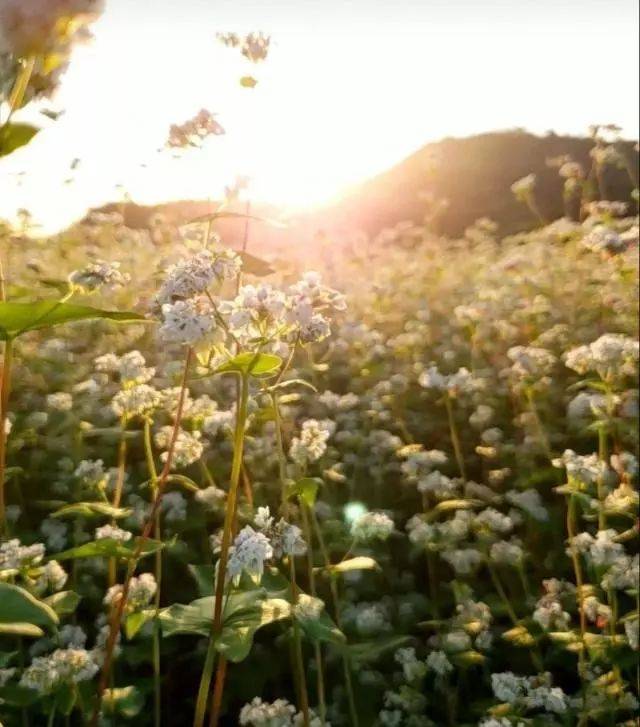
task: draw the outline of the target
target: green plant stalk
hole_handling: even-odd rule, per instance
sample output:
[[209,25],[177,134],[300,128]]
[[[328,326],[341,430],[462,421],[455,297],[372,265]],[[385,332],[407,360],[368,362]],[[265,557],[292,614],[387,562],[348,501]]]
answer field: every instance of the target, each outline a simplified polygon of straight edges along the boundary
[[90,723],[92,727],[98,727],[103,695],[110,681],[115,647],[120,629],[127,602],[132,577],[145,544],[150,537],[155,524],[156,516],[159,511],[165,487],[171,471],[176,442],[183,413],[187,387],[188,374],[193,354],[191,347],[186,351],[184,367],[174,425],[167,453],[167,458],[156,484],[157,495],[128,565],[121,596],[110,620],[110,630],[105,646],[105,654],[93,714]]
[[[154,601],[155,612],[154,617],[152,640],[152,651],[154,698],[154,727],[160,727],[161,723],[161,662],[159,613],[162,578],[162,552],[158,551],[155,555],[154,573],[157,586]],[[145,456],[155,503],[158,496],[156,483],[158,478],[157,470],[155,464],[151,435],[151,421],[148,417],[144,419],[144,440]],[[154,539],[161,541],[161,533],[160,510],[158,509],[154,524]]]
[[[309,701],[303,659],[302,643],[299,625],[294,617],[293,624],[294,645],[293,650],[293,666],[298,686],[300,707],[303,715],[305,727],[309,726]],[[273,392],[271,397],[273,406],[276,426],[276,438],[279,468],[279,476],[281,488],[282,509],[285,510],[287,498],[286,491],[286,461],[282,431],[282,426],[277,393]],[[298,600],[298,591],[296,579],[295,564],[294,558],[290,555],[290,571],[292,590],[292,596],[294,607]],[[308,567],[309,572],[312,578],[312,567]],[[321,663],[318,661],[318,669],[321,670]],[[304,510],[304,502],[299,504]],[[307,548],[311,547],[308,542]]]
[[[304,661],[300,628],[296,618],[294,616],[293,621],[294,652],[295,656],[294,662],[299,690],[299,695],[300,707],[303,717],[304,727],[309,727],[310,723],[309,708],[309,703],[304,665]],[[290,555],[289,559],[293,606],[297,604],[299,597],[297,583],[294,557]]]
[[[223,606],[227,564],[231,542],[233,524],[235,517],[238,488],[242,465],[246,421],[248,409],[249,375],[245,372],[240,379],[240,388],[234,436],[234,447],[229,491],[228,495],[216,581],[214,611],[208,647],[198,693],[193,725],[197,727],[203,727],[210,685],[212,679],[215,660],[215,642],[222,628]],[[213,697],[219,692],[221,698],[227,666],[219,667],[224,662],[221,658],[216,675],[216,686]],[[217,725],[219,707],[217,698],[212,700],[211,724]]]
[[4,535],[6,528],[6,513],[5,490],[6,466],[6,450],[7,440],[6,423],[9,411],[9,402],[11,386],[11,378],[13,358],[13,340],[8,338],[5,342],[3,364],[0,385],[0,535]]
[[[127,445],[125,436],[126,424],[126,417],[123,415],[120,420],[120,424],[121,432],[118,446],[117,467],[117,474],[112,503],[113,507],[117,508],[120,506],[126,471]],[[115,558],[110,558],[108,564],[108,582],[110,587],[116,583],[117,573],[117,562]],[[112,519],[112,525],[117,525],[116,519]]]
[[453,412],[453,408],[450,394],[447,392],[445,396],[445,402],[451,439],[459,471],[462,478],[466,481],[466,471],[463,458],[461,445],[457,429]]
[[[348,700],[349,710],[352,726],[359,727],[358,713],[356,705],[351,673],[351,666],[349,657],[343,654],[342,658],[343,670]],[[317,517],[314,510],[310,508],[311,519],[316,537],[318,541],[325,566],[330,567],[331,561]],[[339,598],[337,586],[334,578],[330,575],[329,580],[333,606],[335,623],[341,631],[342,629],[341,619],[339,609]]]
[[529,408],[534,420],[539,439],[550,462],[553,458],[553,457],[548,437],[540,417],[531,387],[526,386],[526,397]]
[[[584,680],[585,642],[585,635],[587,630],[586,615],[584,608],[584,584],[580,556],[573,543],[573,539],[576,534],[576,512],[577,502],[574,496],[570,495],[568,500],[567,511],[566,525],[570,546],[571,555],[576,583],[581,640],[581,647],[578,654],[579,670],[579,674],[582,686],[583,702],[583,710],[586,710],[586,686]],[[580,724],[583,724],[582,718]]]
[[[312,534],[309,521],[308,506],[303,502],[301,502],[301,517],[305,539],[307,543],[307,563],[310,592],[313,597],[317,597],[317,591],[314,570],[314,558],[312,540]],[[322,651],[320,644],[316,642],[314,644],[314,654],[316,663],[317,677],[316,685],[318,701],[318,706],[322,723],[326,723],[326,706],[325,685],[323,668]]]

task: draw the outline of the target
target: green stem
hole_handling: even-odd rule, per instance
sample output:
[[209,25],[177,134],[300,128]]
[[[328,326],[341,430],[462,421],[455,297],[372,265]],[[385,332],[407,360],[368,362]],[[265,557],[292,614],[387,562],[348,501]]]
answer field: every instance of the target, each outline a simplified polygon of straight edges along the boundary
[[[308,694],[304,666],[304,660],[302,646],[302,641],[298,621],[294,617],[293,622],[294,652],[295,656],[294,662],[298,686],[299,686],[299,701],[304,723],[304,727],[309,727],[310,723]],[[292,597],[294,608],[298,601],[298,590],[296,578],[295,563],[293,556],[290,556],[290,574],[292,590]]]
[[142,554],[143,548],[151,536],[161,504],[163,493],[171,471],[176,443],[184,409],[184,404],[186,396],[188,375],[193,353],[189,346],[186,353],[183,374],[174,425],[167,453],[167,457],[156,484],[157,494],[140,536],[137,540],[135,548],[129,563],[120,598],[111,616],[109,633],[105,647],[105,655],[92,717],[90,723],[92,727],[98,726],[104,691],[109,683],[113,661],[114,652],[127,603],[131,582],[138,561]]
[[[152,640],[152,651],[154,698],[154,727],[161,727],[161,661],[159,612],[162,580],[162,551],[157,551],[155,555],[154,573],[157,586],[154,601],[155,612],[154,617]],[[158,474],[155,464],[151,435],[151,421],[148,417],[144,419],[144,442],[145,456],[153,493],[154,503],[158,496],[157,485]],[[156,514],[154,525],[154,538],[159,541],[162,539],[160,516],[159,508]]]
[[461,445],[454,417],[451,397],[447,391],[445,398],[445,403],[447,414],[451,439],[460,475],[466,482],[466,472]]
[[9,401],[11,385],[11,374],[13,358],[13,340],[9,338],[5,342],[3,362],[0,385],[0,535],[4,535],[6,528],[6,513],[5,490],[6,464],[6,448],[7,442],[6,423],[9,411]]
[[[236,510],[237,496],[242,464],[246,422],[248,410],[249,384],[249,375],[245,372],[240,379],[240,388],[235,427],[233,457],[229,491],[227,501],[220,554],[218,562],[215,593],[214,611],[208,648],[199,688],[194,719],[194,727],[202,727],[205,717],[207,701],[215,658],[215,643],[222,627],[223,606],[227,564]],[[220,666],[223,662],[221,658],[216,675],[216,688],[213,695],[220,694],[219,698],[212,699],[211,724],[216,727],[226,669]]]
[[[358,714],[353,687],[350,658],[346,655],[342,655],[343,670],[348,700],[349,710],[352,727],[358,727],[359,723]],[[331,561],[317,517],[313,508],[309,509],[314,531],[319,544],[324,563],[327,568],[331,566]],[[330,576],[329,581],[334,613],[334,619],[339,629],[342,630],[341,619],[339,609],[339,596],[336,582],[334,578]]]

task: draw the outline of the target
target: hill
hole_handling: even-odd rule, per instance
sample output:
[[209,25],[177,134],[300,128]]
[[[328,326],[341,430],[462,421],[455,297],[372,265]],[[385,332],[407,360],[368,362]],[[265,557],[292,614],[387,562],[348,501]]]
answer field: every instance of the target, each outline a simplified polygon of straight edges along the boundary
[[[403,220],[423,221],[426,208],[424,193],[448,201],[448,207],[437,217],[436,230],[454,237],[480,217],[488,217],[497,222],[501,233],[506,234],[531,227],[533,222],[529,210],[515,199],[510,189],[513,182],[531,172],[537,176],[536,198],[542,214],[550,220],[563,215],[562,182],[556,170],[548,165],[549,158],[567,155],[588,169],[593,140],[586,138],[550,134],[539,136],[518,130],[482,134],[464,138],[448,138],[428,144],[390,169],[350,189],[337,201],[292,219],[285,230],[252,223],[251,246],[254,250],[273,250],[291,244],[306,246],[319,234],[334,238],[361,230],[372,235]],[[160,213],[170,222],[179,224],[214,210],[216,205],[201,201],[181,201],[152,206],[142,206],[131,203],[106,205],[101,211],[121,209],[128,227],[144,227],[148,225],[152,215]],[[628,170],[609,167],[603,179],[608,199],[628,200],[632,188]],[[218,222],[222,235],[234,246],[244,234],[244,224],[238,220]],[[633,171],[637,170],[637,153],[632,142],[621,142],[619,148]],[[271,206],[253,209],[256,215],[278,218],[278,210]]]

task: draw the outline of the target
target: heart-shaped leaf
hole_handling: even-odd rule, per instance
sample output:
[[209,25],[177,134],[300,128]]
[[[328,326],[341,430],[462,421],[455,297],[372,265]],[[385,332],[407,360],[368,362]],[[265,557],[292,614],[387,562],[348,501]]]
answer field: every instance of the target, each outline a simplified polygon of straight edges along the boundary
[[[134,557],[138,538],[125,543],[109,538],[106,538],[89,542],[54,555],[56,560],[64,560],[95,557],[114,557],[126,559],[130,559]],[[164,543],[156,540],[147,539],[142,547],[140,558],[156,552],[164,547]]]
[[60,621],[52,607],[37,599],[22,587],[0,582],[0,624],[30,624],[54,629]]
[[147,320],[143,316],[136,313],[124,311],[107,311],[88,306],[49,300],[25,303],[0,302],[0,340],[8,340],[28,331],[47,328],[66,323],[83,320],[104,319],[120,322],[139,322]]
[[240,354],[216,369],[215,373],[221,373],[236,372],[244,375],[249,374],[253,376],[263,376],[275,373],[279,368],[282,363],[282,359],[274,354],[258,353],[251,353],[250,352]]

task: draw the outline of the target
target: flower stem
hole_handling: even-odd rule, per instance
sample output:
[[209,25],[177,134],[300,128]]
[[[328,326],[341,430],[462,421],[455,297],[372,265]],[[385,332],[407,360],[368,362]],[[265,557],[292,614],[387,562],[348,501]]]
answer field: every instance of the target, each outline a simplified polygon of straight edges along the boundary
[[445,397],[445,404],[447,413],[451,439],[460,475],[466,482],[466,471],[459,437],[454,417],[452,403],[449,393],[447,393]]
[[5,534],[6,522],[5,484],[6,468],[6,450],[7,440],[6,423],[9,411],[9,402],[11,383],[11,374],[13,358],[13,340],[9,338],[5,342],[3,362],[0,385],[0,535]]
[[[154,601],[155,612],[154,617],[152,640],[152,651],[154,698],[154,727],[160,727],[161,723],[161,663],[159,611],[162,580],[162,551],[158,551],[155,555],[155,562],[154,573],[157,586]],[[157,482],[158,476],[154,458],[151,436],[151,421],[148,417],[144,420],[144,439],[145,457],[150,478],[154,501],[158,498]],[[161,540],[160,510],[158,508],[154,524],[154,538],[159,541]]]
[[[237,496],[242,464],[245,430],[248,408],[249,384],[249,375],[245,372],[240,379],[239,396],[235,428],[233,457],[229,491],[227,501],[220,554],[218,562],[215,590],[214,612],[208,648],[199,688],[193,725],[199,727],[204,724],[207,702],[215,658],[215,642],[222,628],[223,606],[227,564],[236,510]],[[221,658],[217,668],[214,691],[212,697],[210,725],[216,726],[219,718],[220,705],[226,672],[226,662]]]
[[167,453],[167,458],[156,484],[157,495],[153,502],[151,511],[146,521],[129,563],[120,598],[111,618],[109,634],[105,646],[105,655],[93,715],[91,721],[91,727],[98,727],[103,695],[109,683],[115,648],[127,602],[131,581],[145,544],[150,537],[156,521],[156,516],[159,511],[165,486],[169,477],[173,460],[175,447],[184,408],[187,386],[187,379],[193,353],[189,346],[186,353],[183,374],[174,425]]
[[[299,691],[299,698],[300,706],[303,717],[304,727],[309,727],[310,722],[309,711],[309,704],[306,680],[304,666],[304,662],[300,629],[297,619],[294,616],[293,621],[294,653],[295,655],[294,661]],[[298,601],[298,590],[296,578],[295,563],[294,556],[289,556],[290,568],[290,573],[292,592],[292,598],[294,606]]]

